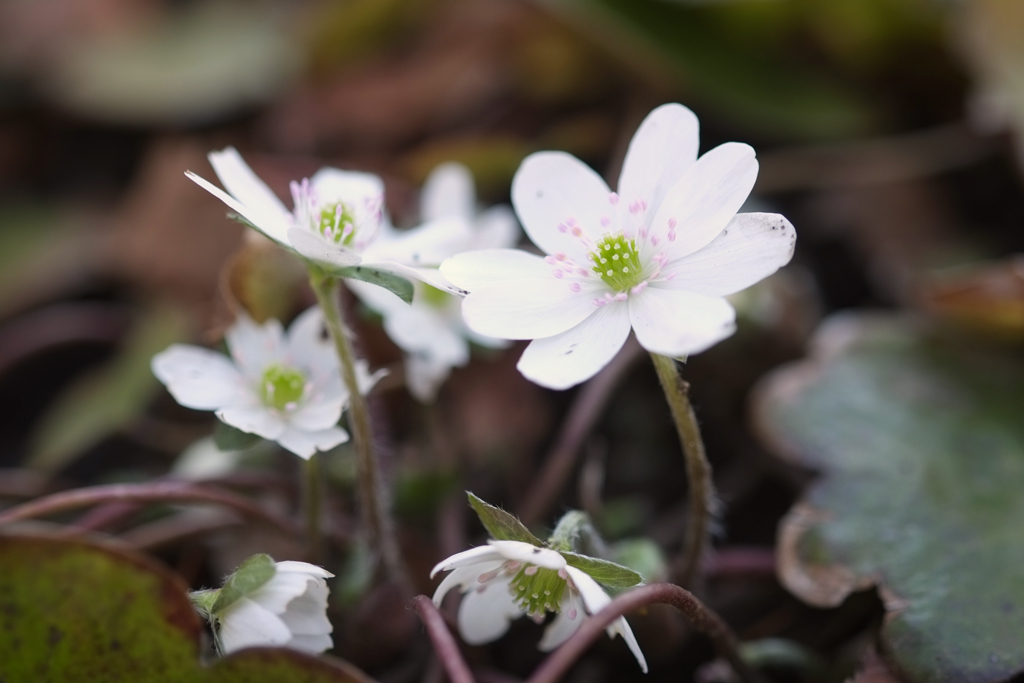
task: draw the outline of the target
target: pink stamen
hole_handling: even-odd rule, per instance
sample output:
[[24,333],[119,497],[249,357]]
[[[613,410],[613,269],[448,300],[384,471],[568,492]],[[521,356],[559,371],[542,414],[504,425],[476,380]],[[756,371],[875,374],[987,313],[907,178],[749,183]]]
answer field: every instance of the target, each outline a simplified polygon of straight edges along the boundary
[[571,230],[572,234],[576,237],[580,237],[583,234],[581,228],[578,226],[573,226]]
[[642,210],[642,204],[638,201],[634,200],[629,206],[629,212],[634,215],[638,213]]
[[554,257],[550,255],[549,255],[544,258],[545,262],[549,264],[550,265],[555,265],[556,261]]
[[648,285],[648,281],[644,281],[633,287],[630,292],[635,295],[643,291]]
[[567,571],[564,567],[559,569],[557,573],[559,577],[560,578],[564,580],[567,579],[568,575]]
[[670,230],[674,230],[677,224],[677,222],[675,218],[670,218],[668,221],[668,226]]
[[602,216],[600,220],[601,225],[605,227],[609,226],[611,222],[610,218],[606,216]]
[[612,205],[616,205],[619,201],[619,197],[617,193],[613,192],[612,191],[609,195],[609,201]]
[[606,305],[607,301],[606,301],[602,298],[596,298],[593,300],[593,304],[598,307]]
[[562,270],[557,269],[553,271],[553,274],[555,278],[560,279],[564,276],[564,274]]
[[556,252],[555,257],[558,261],[564,261],[567,259],[567,255],[563,252]]
[[578,611],[574,607],[570,607],[567,611],[567,615],[570,620],[575,620],[578,615]]
[[619,301],[625,301],[628,297],[628,295],[624,292],[620,292],[614,296],[612,300]]
[[535,565],[530,565],[524,569],[524,573],[529,576],[535,575],[539,568]]
[[568,231],[568,227],[565,224],[561,223],[558,226],[559,233],[560,232],[565,233]]
[[657,246],[660,241],[659,237],[655,235],[656,236],[652,236],[651,241],[651,242],[653,246]]
[[674,231],[670,231],[667,236],[669,241],[674,242],[676,238],[676,234]]
[[576,293],[580,292],[581,290],[581,285],[578,283],[574,282],[570,284],[570,290]]
[[576,272],[580,275],[584,277],[589,277],[589,271],[581,267],[579,269],[578,267]]

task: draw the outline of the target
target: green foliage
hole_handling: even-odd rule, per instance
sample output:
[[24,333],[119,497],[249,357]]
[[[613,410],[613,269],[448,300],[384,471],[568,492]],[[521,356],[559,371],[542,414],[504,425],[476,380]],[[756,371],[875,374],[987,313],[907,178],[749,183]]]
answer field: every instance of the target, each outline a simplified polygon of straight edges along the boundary
[[545,547],[544,543],[533,535],[516,517],[505,511],[489,504],[471,493],[466,492],[471,506],[477,514],[481,522],[491,537],[497,540],[511,540],[527,543],[539,547]]
[[583,571],[589,575],[596,581],[612,588],[626,588],[640,584],[643,580],[640,574],[628,568],[613,562],[566,551],[559,551],[566,560],[567,564]]
[[382,287],[393,293],[408,304],[412,303],[414,291],[414,286],[409,280],[390,272],[361,265],[335,269],[328,273],[333,277],[349,278],[359,280]]
[[1024,632],[1024,586],[1019,577],[1024,560],[1024,496],[1024,359],[1003,349],[957,346],[898,316],[873,318],[864,315],[834,319],[818,333],[816,358],[778,371],[760,391],[757,403],[757,424],[778,450],[823,473],[780,527],[780,575],[789,589],[807,601],[823,606],[839,604],[851,591],[879,583],[889,613],[880,636],[889,662],[910,680],[984,683],[1005,680],[1024,671],[1020,634]]
[[150,368],[152,356],[184,336],[184,322],[177,311],[169,308],[157,308],[141,316],[115,359],[100,369],[74,381],[42,418],[34,434],[29,466],[47,471],[56,471],[106,436],[133,423],[143,412],[160,386]]
[[267,648],[242,651],[206,667],[199,662],[197,645],[202,627],[179,578],[148,558],[127,551],[83,542],[38,537],[0,536],[0,631],[8,635],[0,639],[0,677],[9,682],[86,683],[263,683],[372,683],[370,679],[349,664],[328,658],[316,658],[294,651]]
[[225,582],[210,610],[213,614],[217,614],[240,599],[258,589],[270,580],[276,573],[274,560],[267,554],[258,554],[247,558]]

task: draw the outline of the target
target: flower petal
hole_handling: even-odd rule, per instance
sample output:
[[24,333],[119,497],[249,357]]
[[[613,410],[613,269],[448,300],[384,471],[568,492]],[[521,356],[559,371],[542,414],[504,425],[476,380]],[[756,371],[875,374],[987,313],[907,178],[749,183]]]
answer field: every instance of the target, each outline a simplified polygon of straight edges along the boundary
[[511,620],[522,616],[522,610],[514,603],[509,587],[511,577],[499,576],[477,589],[469,591],[463,596],[458,612],[457,621],[463,640],[470,645],[480,645],[497,639],[507,631]]
[[325,579],[335,576],[323,568],[317,565],[300,561],[280,561],[275,563],[275,569],[278,574],[287,572],[291,572],[308,575]]
[[612,302],[596,309],[594,313],[570,330],[554,336],[535,340],[528,345],[516,366],[523,375],[537,384],[553,389],[566,389],[587,380],[598,372],[613,358],[627,338],[631,328],[628,302]]
[[326,167],[317,171],[310,181],[316,196],[317,202],[322,206],[341,201],[353,204],[352,208],[358,212],[365,208],[365,200],[382,203],[385,188],[380,176],[370,173],[344,170]]
[[504,564],[504,560],[483,561],[465,566],[459,567],[446,575],[435,591],[432,600],[439,608],[444,598],[451,589],[457,586],[463,591],[475,588],[481,575],[497,570]]
[[326,614],[328,590],[325,584],[318,585],[310,578],[308,590],[290,602],[281,618],[294,635],[324,635],[332,632],[333,628]]
[[627,207],[633,200],[645,200],[653,212],[661,204],[666,194],[697,159],[699,144],[699,123],[692,111],[679,104],[666,104],[655,109],[645,118],[631,140],[624,162],[618,185],[622,207]]
[[288,425],[279,436],[274,439],[279,445],[302,458],[308,460],[316,451],[327,451],[342,443],[347,442],[349,437],[346,431],[340,427],[336,427],[315,431],[308,431],[296,428]]
[[566,570],[579,593],[588,613],[595,614],[611,602],[611,598],[590,575],[575,567],[567,566]]
[[242,217],[263,234],[286,247],[291,248],[286,235],[287,227],[282,231],[263,214],[237,200],[229,194],[198,175],[190,171],[184,172],[188,178],[223,202],[236,213]]
[[329,394],[323,394],[312,396],[305,404],[286,416],[286,420],[289,426],[294,429],[311,433],[329,429],[337,425],[348,397],[347,393],[341,387],[340,379],[335,384],[336,391]]
[[263,374],[268,367],[287,360],[287,348],[282,326],[276,319],[272,319],[261,325],[242,313],[224,336],[236,365],[250,381],[258,383],[262,380]]
[[311,379],[318,385],[328,384],[330,379],[337,377],[339,369],[339,363],[333,343],[325,327],[322,311],[315,305],[299,315],[289,328],[287,338],[289,364],[309,370]]
[[330,635],[322,634],[316,635],[296,634],[292,638],[286,645],[291,648],[308,652],[315,654],[319,654],[333,647],[333,640]]
[[780,214],[762,213],[741,213],[736,215],[716,238],[700,250],[669,263],[663,268],[658,287],[685,290],[713,296],[723,296],[745,289],[771,274],[791,260],[797,235],[790,222]]
[[[750,193],[756,179],[758,166],[754,151],[750,146],[740,143],[726,143],[711,150],[700,157],[667,193],[650,225],[652,229],[663,241],[670,261],[692,253],[705,246],[715,238],[735,215]],[[675,226],[675,240],[669,240],[670,224]]]
[[552,255],[563,252],[571,256],[579,263],[586,263],[589,248],[569,230],[561,231],[559,225],[567,229],[570,218],[592,242],[597,240],[606,229],[601,218],[612,219],[614,206],[610,203],[610,190],[602,178],[588,166],[571,155],[561,152],[539,152],[531,155],[524,160],[515,174],[512,185],[512,202],[524,229],[532,241],[543,251]]
[[487,561],[498,560],[504,561],[504,559],[499,551],[495,548],[489,545],[472,548],[456,554],[437,564],[431,571],[430,576],[432,579],[439,571],[447,571]]
[[615,620],[605,629],[610,638],[614,638],[617,635],[621,635],[627,646],[636,659],[643,673],[648,673],[648,666],[645,658],[628,623],[624,617],[620,617]]
[[563,594],[561,609],[554,619],[546,628],[542,638],[538,645],[538,649],[545,652],[553,650],[562,644],[578,630],[585,618],[582,604],[577,596],[570,590],[566,590]]
[[421,192],[421,217],[425,222],[447,217],[460,217],[470,221],[475,212],[475,195],[474,180],[471,172],[465,165],[454,162],[448,162],[435,167],[426,180]]
[[272,239],[287,244],[286,233],[292,222],[292,215],[276,195],[249,167],[235,148],[229,147],[217,152],[210,152],[208,158],[222,184],[232,196],[241,202],[245,207],[260,217],[256,222],[245,216]]
[[471,226],[465,218],[454,216],[440,218],[412,229],[398,232],[390,239],[379,239],[370,244],[363,252],[364,259],[369,262],[376,261],[389,261],[415,267],[431,266],[436,267],[448,257],[468,249],[472,236]]
[[595,278],[578,292],[574,292],[567,282],[554,278],[552,267],[541,257],[518,250],[485,250],[460,254],[442,263],[441,273],[456,285],[467,289],[471,292],[463,302],[462,312],[468,326],[479,334],[506,339],[531,339],[553,336],[572,328],[596,310],[592,301],[595,288],[603,284]]
[[252,433],[266,439],[275,441],[287,430],[284,420],[273,411],[261,405],[252,405],[250,406],[227,406],[216,411],[217,417],[226,423],[248,433]]
[[527,543],[518,541],[489,539],[488,544],[497,550],[506,559],[536,565],[543,568],[558,570],[567,566],[564,557],[556,551],[531,545]]
[[213,410],[228,405],[250,401],[243,377],[229,359],[222,354],[200,347],[179,344],[175,344],[153,357],[151,367],[154,374],[166,387],[178,403],[186,407],[201,410]]
[[352,250],[329,241],[323,237],[306,228],[290,228],[287,233],[288,241],[301,256],[312,261],[325,264],[330,267],[342,268],[357,265],[363,260],[361,255]]
[[279,617],[249,598],[241,598],[233,603],[218,615],[220,624],[218,631],[218,635],[225,654],[247,647],[274,645],[283,645],[291,639],[291,632]]
[[453,364],[441,359],[413,354],[405,357],[405,375],[406,385],[410,393],[420,402],[429,404],[434,401],[441,386],[450,375]]
[[513,248],[520,239],[521,231],[511,207],[504,205],[499,205],[491,208],[481,213],[475,222],[472,244],[472,249],[492,249]]
[[725,299],[684,291],[663,289],[650,285],[641,294],[630,296],[629,307],[632,326],[639,342],[648,351],[676,358],[701,352],[735,332],[735,311]]
[[275,614],[280,615],[285,612],[289,604],[307,591],[309,582],[314,579],[306,573],[279,571],[275,565],[275,574],[264,584],[245,596]]

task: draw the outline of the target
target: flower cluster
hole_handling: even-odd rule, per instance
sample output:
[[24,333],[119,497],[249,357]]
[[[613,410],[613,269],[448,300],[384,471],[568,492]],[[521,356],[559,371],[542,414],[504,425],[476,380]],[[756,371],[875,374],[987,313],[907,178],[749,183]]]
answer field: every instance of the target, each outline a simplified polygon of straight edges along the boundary
[[326,579],[334,576],[318,566],[303,562],[291,561],[275,562],[268,555],[255,555],[247,560],[227,579],[221,589],[198,591],[192,594],[192,600],[213,624],[219,650],[226,654],[245,648],[263,646],[282,646],[313,653],[321,653],[333,647],[332,626],[326,615],[328,592]]
[[[609,596],[587,572],[568,564],[564,556],[557,551],[520,541],[491,539],[488,544],[451,556],[434,567],[431,577],[442,571],[451,571],[436,589],[432,600],[438,607],[451,589],[458,586],[464,594],[458,613],[459,632],[467,643],[477,645],[497,639],[506,632],[512,619],[527,615],[540,623],[548,612],[557,613],[538,645],[543,652],[555,649],[576,632],[586,615],[596,613],[610,602]],[[625,618],[619,616],[606,630],[610,637],[621,635],[643,671],[647,672],[646,661]]]
[[[198,410],[213,410],[221,421],[240,430],[275,442],[306,460],[318,450],[328,450],[348,440],[348,433],[337,425],[350,394],[340,378],[338,361],[329,338],[324,334],[322,312],[313,307],[298,317],[286,334],[276,319],[259,326],[243,314],[225,335],[230,357],[205,348],[176,343],[152,359],[153,372],[181,405]],[[361,391],[368,391],[381,376],[380,372],[370,375],[364,362],[357,366]]]
[[734,310],[724,297],[754,284],[790,261],[796,234],[783,215],[764,213],[738,213],[755,183],[758,167],[753,149],[742,143],[725,143],[698,157],[698,122],[691,110],[674,103],[657,108],[644,120],[629,146],[616,192],[612,192],[601,177],[573,156],[558,152],[535,153],[525,160],[513,179],[512,200],[527,235],[546,255],[542,257],[524,251],[494,249],[458,254],[440,266],[444,277],[469,292],[462,306],[467,325],[478,333],[506,339],[533,339],[517,365],[524,375],[541,385],[562,390],[590,378],[614,356],[632,330],[643,347],[656,354],[677,358],[705,350],[734,332]]

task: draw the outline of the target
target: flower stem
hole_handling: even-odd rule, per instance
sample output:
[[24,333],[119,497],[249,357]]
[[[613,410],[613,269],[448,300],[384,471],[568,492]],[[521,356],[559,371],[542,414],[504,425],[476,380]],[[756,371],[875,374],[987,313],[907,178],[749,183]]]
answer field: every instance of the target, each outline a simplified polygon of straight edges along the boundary
[[323,564],[323,542],[320,523],[323,489],[319,474],[319,459],[315,452],[308,460],[304,462],[302,488],[303,504],[308,560],[314,564]]
[[693,627],[710,638],[721,656],[729,662],[742,683],[762,683],[765,679],[745,662],[739,654],[737,638],[725,622],[691,593],[675,585],[664,583],[656,583],[629,590],[617,596],[605,607],[596,614],[584,621],[576,632],[547,658],[533,673],[526,683],[554,683],[562,679],[573,664],[615,619],[629,612],[658,603],[668,604],[679,610]]
[[699,582],[702,558],[709,541],[710,529],[714,519],[716,502],[711,473],[711,466],[707,459],[697,420],[688,396],[689,385],[680,377],[674,359],[652,353],[652,360],[670,408],[682,446],[688,476],[690,502],[680,581],[684,586],[693,586]]
[[402,585],[409,585],[402,565],[399,548],[391,521],[373,443],[372,427],[367,404],[358,386],[353,349],[342,321],[342,313],[336,294],[337,279],[315,272],[311,272],[311,285],[320,305],[340,362],[342,377],[349,393],[349,424],[357,458],[357,470],[361,516],[369,535],[368,540],[370,547],[378,551],[385,568],[391,579]]

